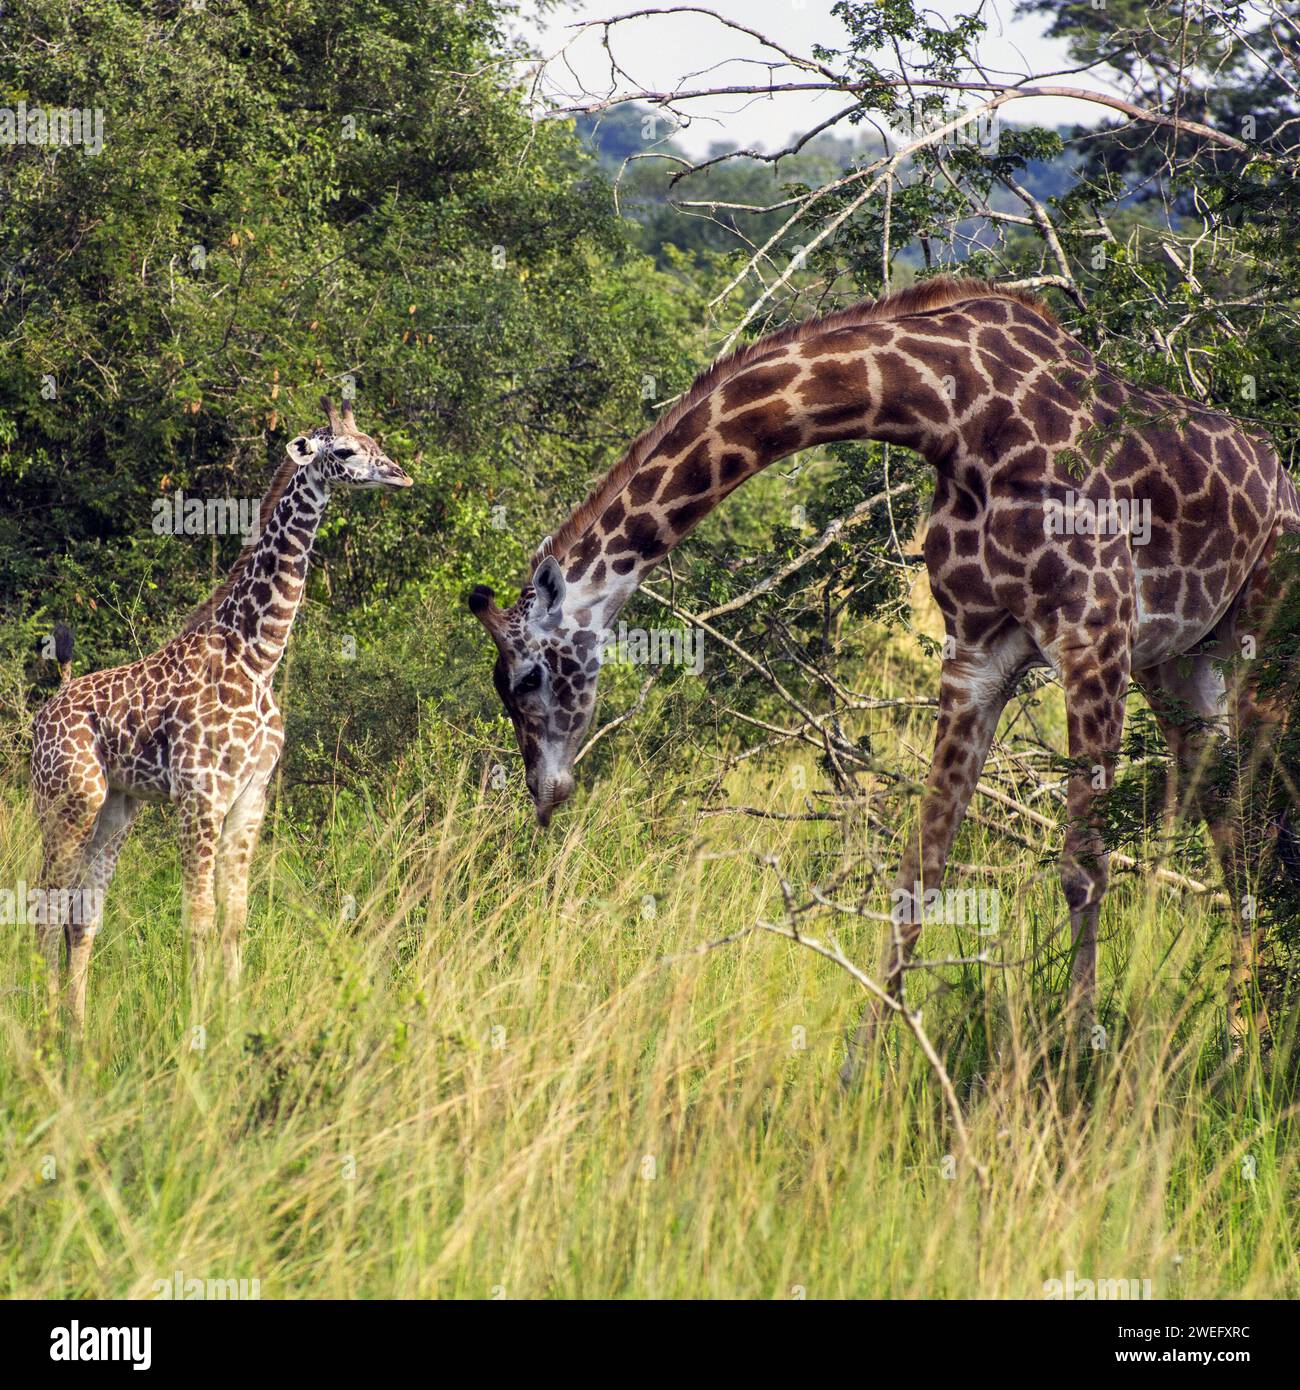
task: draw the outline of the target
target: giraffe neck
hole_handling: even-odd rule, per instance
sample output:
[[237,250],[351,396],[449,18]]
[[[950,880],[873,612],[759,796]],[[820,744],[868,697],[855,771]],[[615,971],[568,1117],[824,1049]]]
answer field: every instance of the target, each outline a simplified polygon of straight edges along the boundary
[[313,469],[298,467],[275,504],[248,554],[237,565],[228,581],[229,589],[213,612],[214,622],[237,632],[248,641],[246,661],[258,674],[272,674],[282,657],[303,596],[312,548],[330,495]]
[[602,501],[598,516],[562,557],[571,610],[591,612],[593,619],[607,628],[647,575],[736,487],[771,464],[810,447],[843,440],[872,439],[912,448],[938,466],[954,449],[954,412],[944,379],[936,373],[930,381],[890,347],[898,334],[895,323],[878,323],[804,339],[747,366],[712,388],[651,446],[620,489]]

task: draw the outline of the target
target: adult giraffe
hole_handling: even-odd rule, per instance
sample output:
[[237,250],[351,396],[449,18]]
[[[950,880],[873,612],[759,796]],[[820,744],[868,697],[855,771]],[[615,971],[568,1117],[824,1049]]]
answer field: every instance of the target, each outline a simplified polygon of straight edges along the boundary
[[[533,557],[531,579],[512,608],[502,611],[482,586],[468,600],[499,649],[493,678],[520,745],[529,789],[542,825],[573,791],[572,763],[593,711],[603,633],[647,574],[730,492],[758,470],[797,451],[836,440],[872,439],[916,449],[936,468],[938,478],[924,549],[930,584],[947,629],[934,752],[915,831],[904,854],[894,895],[895,925],[883,969],[896,998],[923,919],[920,893],[935,888],[1009,696],[1028,669],[1049,664],[1063,683],[1068,708],[1068,825],[1059,867],[1072,926],[1074,996],[1088,1014],[1095,983],[1096,929],[1108,868],[1093,802],[1112,777],[1131,676],[1142,685],[1180,765],[1196,766],[1226,711],[1226,691],[1213,660],[1236,652],[1239,632],[1261,633],[1270,554],[1281,531],[1300,529],[1300,503],[1269,442],[1226,416],[1171,393],[1125,383],[1061,328],[1040,300],[984,281],[945,277],[771,335],[717,363],[645,434]],[[1102,501],[1150,509],[1150,534],[1080,524],[1079,498],[1086,508]],[[1242,880],[1228,817],[1203,802],[1231,886]],[[1254,937],[1239,919],[1233,945],[1238,999],[1253,966]]]
[[63,684],[34,717],[31,778],[45,846],[36,924],[52,1006],[59,1000],[61,944],[68,943],[72,1019],[83,1027],[87,972],[105,895],[134,816],[144,801],[171,801],[179,815],[184,917],[196,968],[203,964],[218,904],[222,910],[222,947],[228,979],[238,981],[250,864],[266,806],[268,786],[283,744],[283,726],[271,686],[304,594],[310,554],[333,487],[409,487],[413,481],[356,425],[349,405],[341,415],[324,399],[329,425],[293,439],[260,507],[257,533],[247,541],[226,579],[160,650],[127,665],[71,678],[71,635],[64,626],[55,636]]

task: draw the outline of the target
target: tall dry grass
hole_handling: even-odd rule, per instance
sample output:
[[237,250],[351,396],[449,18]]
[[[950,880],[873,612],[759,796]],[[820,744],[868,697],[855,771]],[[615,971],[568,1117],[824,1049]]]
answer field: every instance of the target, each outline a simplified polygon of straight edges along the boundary
[[[259,850],[243,990],[199,1006],[188,999],[170,821],[151,810],[124,855],[92,966],[87,1042],[43,1045],[31,928],[0,931],[0,1290],[17,1296],[150,1296],[160,1279],[257,1279],[262,1296],[654,1297],[1041,1296],[1052,1278],[1149,1280],[1153,1296],[1294,1296],[1298,1287],[1291,1029],[1270,1054],[1229,1061],[1223,1043],[1224,928],[1204,902],[1121,877],[1103,909],[1104,1046],[1070,1049],[1058,1010],[1066,967],[1062,899],[1043,844],[1017,845],[978,823],[966,827],[954,858],[980,870],[955,880],[998,888],[997,936],[961,924],[926,929],[929,958],[988,950],[1015,969],[956,966],[913,977],[914,997],[955,1081],[975,1153],[991,1172],[986,1195],[961,1160],[936,1079],[902,1029],[874,1054],[858,1092],[843,1095],[835,1077],[861,996],[845,973],[796,946],[761,934],[700,954],[698,946],[782,910],[775,875],[755,858],[775,855],[797,891],[826,880],[848,846],[863,865],[893,856],[891,837],[859,826],[691,814],[689,785],[641,767],[630,730],[622,762],[541,835],[516,793],[485,793],[456,765],[409,805],[340,799],[319,827],[274,816]],[[0,796],[0,886],[36,881],[38,850],[27,800],[15,787]],[[760,774],[748,764],[728,785],[732,802],[791,811],[804,804],[785,763]],[[877,925],[847,915],[817,924],[869,968],[881,949]],[[914,710],[891,725],[891,757],[926,748],[929,716]],[[1051,697],[1036,717],[1059,730]],[[864,867],[840,896],[869,887]],[[885,663],[882,689],[902,677]]]

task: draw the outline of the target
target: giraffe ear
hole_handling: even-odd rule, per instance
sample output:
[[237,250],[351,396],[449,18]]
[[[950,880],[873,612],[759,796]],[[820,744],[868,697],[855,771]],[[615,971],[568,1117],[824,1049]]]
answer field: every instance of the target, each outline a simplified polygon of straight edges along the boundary
[[319,445],[317,441],[306,436],[301,435],[290,441],[287,447],[287,453],[296,460],[303,461],[314,456],[318,450]]
[[567,586],[561,566],[554,555],[547,555],[533,573],[532,581],[541,602],[541,614],[548,616],[558,615],[565,597]]

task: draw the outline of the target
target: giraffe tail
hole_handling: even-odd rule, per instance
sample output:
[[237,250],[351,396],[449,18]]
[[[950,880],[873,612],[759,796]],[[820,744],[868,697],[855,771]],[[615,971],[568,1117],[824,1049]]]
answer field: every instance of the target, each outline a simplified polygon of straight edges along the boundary
[[72,661],[74,641],[72,629],[65,623],[59,622],[54,625],[53,633],[55,656],[59,666],[61,685],[65,685],[70,681],[72,674]]

